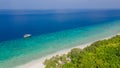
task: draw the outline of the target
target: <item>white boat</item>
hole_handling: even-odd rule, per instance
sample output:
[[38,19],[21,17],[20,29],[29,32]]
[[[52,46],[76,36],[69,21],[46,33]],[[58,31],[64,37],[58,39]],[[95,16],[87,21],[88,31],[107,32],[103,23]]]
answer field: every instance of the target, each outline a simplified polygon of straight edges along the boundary
[[25,33],[24,38],[27,38],[31,36],[31,34],[26,34]]

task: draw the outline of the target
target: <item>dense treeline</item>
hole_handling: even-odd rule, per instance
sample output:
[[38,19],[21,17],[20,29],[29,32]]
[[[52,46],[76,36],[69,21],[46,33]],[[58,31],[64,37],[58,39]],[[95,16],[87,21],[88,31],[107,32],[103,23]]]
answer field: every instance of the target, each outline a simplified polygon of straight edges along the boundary
[[120,68],[120,35],[118,35],[112,38],[107,40],[103,40],[95,42],[89,46],[83,49],[75,48],[71,50],[72,51],[67,54],[65,54],[61,56],[58,55],[53,57],[50,59],[45,61],[44,63],[46,66],[46,68]]

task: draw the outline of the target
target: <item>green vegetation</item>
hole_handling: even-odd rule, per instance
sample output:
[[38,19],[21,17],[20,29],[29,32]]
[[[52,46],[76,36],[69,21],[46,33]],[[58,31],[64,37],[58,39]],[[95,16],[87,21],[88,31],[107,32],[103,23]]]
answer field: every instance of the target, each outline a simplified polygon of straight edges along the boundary
[[45,61],[44,63],[46,66],[46,68],[120,68],[120,35],[118,35],[112,38],[107,40],[103,40],[95,42],[89,46],[83,49],[76,48],[71,50],[72,51],[67,54],[61,55],[63,56],[58,56],[58,55],[54,57],[53,57],[50,59]]

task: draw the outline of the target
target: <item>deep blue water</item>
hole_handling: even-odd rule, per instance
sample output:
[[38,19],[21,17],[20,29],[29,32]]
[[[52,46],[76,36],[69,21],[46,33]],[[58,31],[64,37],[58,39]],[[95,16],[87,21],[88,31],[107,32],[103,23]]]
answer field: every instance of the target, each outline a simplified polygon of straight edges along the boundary
[[33,35],[31,36],[35,36],[48,33],[64,30],[69,29],[80,27],[96,24],[100,24],[106,22],[117,20],[120,20],[120,10],[80,10],[70,11],[72,10],[58,11],[56,10],[52,11],[48,10],[44,11],[13,11],[12,10],[8,11],[1,10],[0,13],[0,42],[10,40],[21,38],[23,38],[23,35],[27,33],[29,33]]

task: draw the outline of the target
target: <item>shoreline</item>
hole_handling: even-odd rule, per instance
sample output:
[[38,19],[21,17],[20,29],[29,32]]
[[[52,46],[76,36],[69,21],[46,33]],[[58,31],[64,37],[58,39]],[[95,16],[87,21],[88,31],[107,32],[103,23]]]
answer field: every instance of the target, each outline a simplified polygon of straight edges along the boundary
[[108,39],[113,37],[117,35],[120,35],[120,33],[116,33],[118,34],[114,34],[110,36],[98,39],[94,41],[86,43],[87,44],[82,44],[77,46],[66,49],[64,49],[60,51],[58,51],[52,54],[49,54],[46,56],[36,60],[34,60],[25,64],[15,67],[16,68],[45,68],[45,65],[43,63],[46,59],[50,59],[52,57],[57,55],[61,55],[66,54],[71,51],[71,49],[75,48],[79,48],[82,49],[88,46],[89,46],[96,41],[101,40]]
[[45,65],[42,63],[47,59],[49,59],[54,56],[59,55],[59,56],[65,54],[66,54],[72,50],[70,49],[77,48],[81,48],[82,49],[90,45],[91,44],[93,43],[88,43],[86,44],[85,44],[78,46],[67,49],[62,50],[54,53],[52,54],[50,54],[37,60],[33,60],[33,61],[27,63],[17,67],[15,68],[45,68]]

